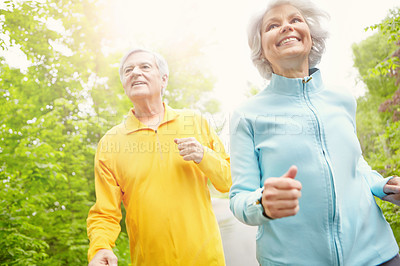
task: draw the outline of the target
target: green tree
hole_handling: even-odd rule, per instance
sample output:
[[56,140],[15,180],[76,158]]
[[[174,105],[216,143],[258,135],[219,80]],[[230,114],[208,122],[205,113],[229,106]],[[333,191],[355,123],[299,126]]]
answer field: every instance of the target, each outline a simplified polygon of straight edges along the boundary
[[[100,76],[110,71],[109,58],[102,56],[101,49],[102,40],[96,36],[106,36],[106,31],[100,32],[103,28],[96,12],[102,7],[94,5],[93,1],[7,1],[5,9],[0,10],[2,36],[1,47],[4,51],[12,47],[19,47],[27,57],[29,64],[26,71],[10,68],[3,59],[0,74],[1,91],[0,106],[1,143],[0,147],[1,177],[0,188],[1,205],[0,222],[0,243],[3,248],[0,252],[0,261],[7,265],[81,265],[87,263],[86,254],[88,243],[86,232],[86,217],[90,206],[94,203],[93,166],[93,156],[98,140],[111,125],[115,115],[106,111],[113,105],[118,106],[120,99],[112,94],[102,98],[90,97],[92,91],[107,91],[106,78]],[[48,21],[62,25],[61,29],[51,30]],[[104,109],[96,109],[96,104]]]
[[[0,57],[0,244],[0,260],[2,265],[87,265],[88,240],[86,234],[86,219],[89,208],[95,203],[93,165],[94,153],[99,139],[107,130],[121,121],[131,106],[120,83],[117,64],[122,56],[120,51],[105,55],[102,51],[103,45],[110,45],[112,31],[104,17],[106,6],[104,1],[88,0],[18,1],[5,1],[5,7],[0,10],[0,50],[4,52],[12,48],[19,48],[26,56],[29,64],[20,69],[11,67],[6,59]],[[171,78],[167,98],[174,107],[189,107],[213,113],[219,108],[218,103],[210,97],[214,79],[202,70],[200,66],[189,61],[175,62],[179,56],[169,53],[170,59]],[[115,250],[121,265],[129,265],[129,255],[127,235],[124,226]]]
[[[396,175],[400,175],[400,75],[399,71],[400,61],[400,7],[390,11],[388,16],[379,24],[366,28],[378,30],[375,34],[358,44],[353,44],[354,64],[360,74],[361,80],[367,85],[367,91],[366,95],[358,99],[357,120],[357,129],[364,155],[366,159],[374,169],[376,169],[385,176]],[[398,243],[400,246],[400,208],[390,203],[382,201],[378,199],[378,202],[381,207],[395,234]]]

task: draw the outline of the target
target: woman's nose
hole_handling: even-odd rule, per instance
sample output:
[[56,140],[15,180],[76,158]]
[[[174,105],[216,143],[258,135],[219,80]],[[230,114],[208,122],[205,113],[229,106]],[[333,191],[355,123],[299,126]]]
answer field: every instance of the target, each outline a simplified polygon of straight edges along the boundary
[[288,23],[287,23],[283,25],[282,25],[281,29],[281,33],[283,33],[287,31],[294,31],[294,29],[292,25]]

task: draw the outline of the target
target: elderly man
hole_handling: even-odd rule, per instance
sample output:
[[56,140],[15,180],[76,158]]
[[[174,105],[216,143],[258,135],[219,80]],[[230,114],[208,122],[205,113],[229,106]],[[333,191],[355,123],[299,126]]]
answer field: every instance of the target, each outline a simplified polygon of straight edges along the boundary
[[213,212],[207,183],[208,178],[216,189],[222,192],[229,191],[231,180],[229,159],[218,136],[201,116],[191,111],[173,110],[161,100],[168,81],[168,66],[164,59],[159,55],[150,51],[138,49],[129,52],[121,61],[120,72],[121,81],[126,94],[134,105],[124,122],[108,131],[99,143],[95,159],[95,172],[96,202],[89,212],[87,223],[90,245],[88,253],[89,265],[117,265],[117,258],[111,250],[120,231],[121,210],[120,205],[122,200],[126,210],[126,222],[130,243],[132,265],[225,265],[222,243],[216,219]]

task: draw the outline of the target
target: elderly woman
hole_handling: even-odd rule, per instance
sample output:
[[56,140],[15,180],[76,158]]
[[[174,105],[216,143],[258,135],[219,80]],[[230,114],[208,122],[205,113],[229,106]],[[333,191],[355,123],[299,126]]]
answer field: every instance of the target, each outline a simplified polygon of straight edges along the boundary
[[374,200],[374,196],[400,205],[400,177],[385,178],[371,169],[363,158],[356,132],[355,120],[356,102],[348,93],[327,89],[323,84],[320,71],[315,66],[319,63],[328,33],[319,22],[328,15],[309,1],[279,0],[270,4],[250,25],[249,40],[253,61],[262,76],[270,81],[269,85],[257,95],[251,98],[234,112],[231,122],[231,165],[233,185],[230,191],[230,207],[235,216],[243,223],[258,226],[257,241],[257,259],[261,265],[380,265],[399,265],[399,249],[391,229]]

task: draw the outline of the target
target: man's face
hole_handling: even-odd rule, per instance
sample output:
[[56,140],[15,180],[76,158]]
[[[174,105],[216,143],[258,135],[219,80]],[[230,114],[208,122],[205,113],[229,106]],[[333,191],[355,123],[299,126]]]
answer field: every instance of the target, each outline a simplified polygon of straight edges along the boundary
[[123,66],[122,73],[123,78],[122,83],[126,94],[132,102],[140,100],[149,100],[161,97],[162,88],[165,86],[168,78],[167,75],[161,76],[153,55],[146,52],[137,52],[130,55],[125,62]]

